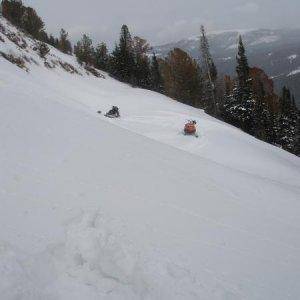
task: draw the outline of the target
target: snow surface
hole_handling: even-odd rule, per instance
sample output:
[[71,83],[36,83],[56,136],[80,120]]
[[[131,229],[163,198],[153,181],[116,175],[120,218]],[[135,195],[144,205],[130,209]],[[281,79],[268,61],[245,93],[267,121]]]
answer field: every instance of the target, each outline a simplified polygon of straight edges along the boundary
[[243,35],[251,32],[257,29],[230,29],[228,30],[218,30],[208,31],[209,35],[221,35],[227,33],[236,33],[238,35]]
[[[255,40],[250,43],[249,42],[249,46],[257,46],[257,45],[273,43],[279,40],[280,38],[279,36],[275,35],[264,35],[266,36],[259,37],[259,38]],[[236,42],[226,48],[228,50],[237,49],[238,46]]]
[[231,45],[226,48],[228,50],[237,49],[238,47],[237,43],[235,41],[235,43]]
[[[291,154],[257,140],[232,127],[210,117],[202,111],[181,104],[161,95],[122,84],[105,74],[105,79],[88,76],[72,57],[64,55],[52,48],[50,57],[69,62],[81,72],[82,76],[65,72],[62,68],[47,69],[33,50],[18,49],[1,34],[6,43],[0,42],[0,51],[20,54],[24,51],[39,64],[27,64],[28,73],[0,57],[0,206],[0,289],[1,299],[189,299],[298,299],[300,295],[299,279],[300,275],[300,160]],[[199,139],[183,136],[180,130],[187,119],[198,120]],[[121,108],[121,119],[109,120],[95,112],[108,110],[112,104]]]
[[293,76],[299,74],[300,72],[300,66],[298,69],[294,70],[287,75],[287,77]]
[[254,46],[262,44],[266,44],[273,43],[279,40],[280,38],[279,36],[275,35],[268,35],[261,37],[250,44],[250,46]]
[[290,63],[293,63],[294,60],[297,59],[298,55],[297,54],[293,54],[293,55],[288,56],[288,61],[289,59]]
[[226,58],[221,58],[221,60],[226,61],[232,60],[232,57],[224,57]]

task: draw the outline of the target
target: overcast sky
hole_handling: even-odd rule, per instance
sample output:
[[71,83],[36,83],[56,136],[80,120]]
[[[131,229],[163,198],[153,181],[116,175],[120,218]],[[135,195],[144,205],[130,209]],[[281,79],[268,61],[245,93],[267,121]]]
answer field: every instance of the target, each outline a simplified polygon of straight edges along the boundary
[[210,30],[247,29],[293,27],[300,28],[300,0],[255,0],[251,1],[243,0],[119,0],[86,0],[82,1],[76,0],[23,0],[24,4],[34,7],[43,18],[49,32],[55,33],[63,26],[70,34],[73,40],[79,38],[82,33],[89,33],[96,42],[104,41],[112,45],[118,38],[121,24],[127,24],[133,35],[138,35],[146,38],[154,45],[175,41],[187,37],[198,35],[199,25],[203,24]]

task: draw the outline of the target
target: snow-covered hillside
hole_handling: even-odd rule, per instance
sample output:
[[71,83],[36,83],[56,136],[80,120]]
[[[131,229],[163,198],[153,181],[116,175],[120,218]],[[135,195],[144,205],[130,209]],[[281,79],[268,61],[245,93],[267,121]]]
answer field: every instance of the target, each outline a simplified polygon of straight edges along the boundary
[[[52,67],[37,55],[34,46],[35,42],[18,33],[28,46],[22,48],[9,39],[8,32],[16,31],[1,18],[5,33],[0,33],[0,51],[7,57],[26,57],[23,69],[0,56],[0,279],[1,299],[218,299],[296,299],[300,297],[299,277],[300,273],[300,159],[283,151],[261,142],[232,127],[210,117],[201,111],[181,104],[161,95],[122,84],[104,74],[104,78],[90,75],[71,57],[52,49],[46,60]],[[192,118],[199,122],[199,139],[181,135],[183,123]],[[98,114],[98,110],[106,111],[113,104],[121,108],[121,119],[109,120]]]

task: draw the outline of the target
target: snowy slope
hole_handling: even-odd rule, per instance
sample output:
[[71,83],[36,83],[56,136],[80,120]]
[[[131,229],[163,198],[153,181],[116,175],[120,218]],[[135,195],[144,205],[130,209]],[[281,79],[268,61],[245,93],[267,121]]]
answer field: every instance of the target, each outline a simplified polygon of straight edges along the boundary
[[[298,158],[253,138],[194,109],[152,92],[133,88],[115,81],[105,74],[105,79],[86,74],[73,57],[66,56],[53,49],[47,60],[66,61],[83,75],[67,73],[59,64],[53,69],[46,68],[33,49],[19,49],[1,32],[0,51],[34,58],[38,64],[26,62],[28,72],[0,57],[0,254],[0,287],[1,299],[211,299],[296,299],[300,297],[299,277],[300,273],[300,181],[300,162]],[[198,119],[200,139],[182,136],[180,132],[185,119]],[[97,110],[105,110],[114,104],[121,106],[121,120],[108,120],[97,114]],[[2,20],[6,30],[15,30]],[[24,37],[29,46],[33,42]]]

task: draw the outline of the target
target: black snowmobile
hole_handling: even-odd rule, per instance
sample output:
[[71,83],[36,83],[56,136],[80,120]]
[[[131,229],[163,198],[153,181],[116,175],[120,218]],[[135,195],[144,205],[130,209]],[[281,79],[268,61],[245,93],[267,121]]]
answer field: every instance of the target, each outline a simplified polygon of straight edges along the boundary
[[112,118],[118,118],[120,117],[119,108],[117,106],[113,106],[112,109],[105,114],[105,117]]

